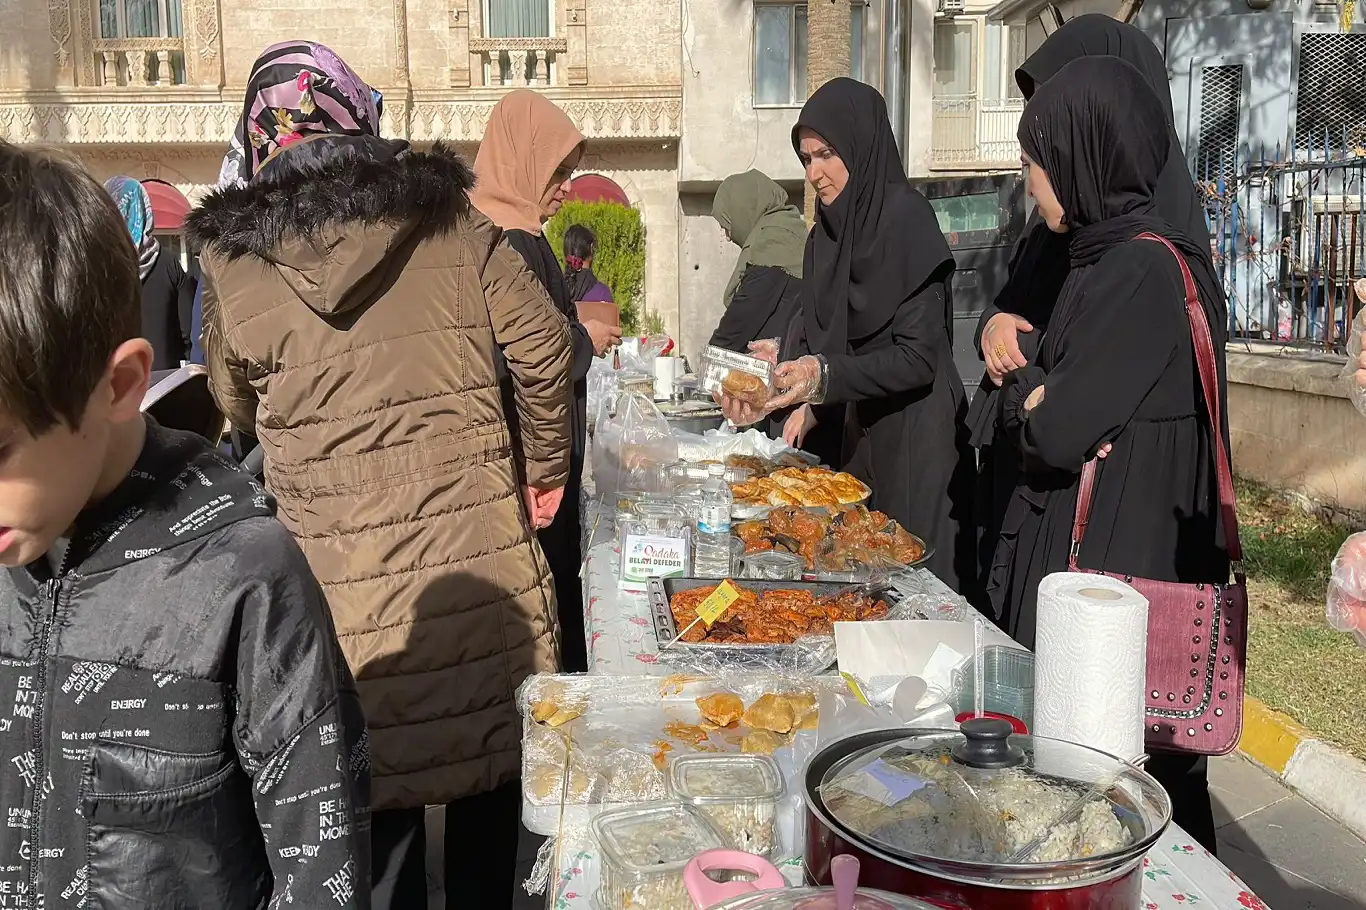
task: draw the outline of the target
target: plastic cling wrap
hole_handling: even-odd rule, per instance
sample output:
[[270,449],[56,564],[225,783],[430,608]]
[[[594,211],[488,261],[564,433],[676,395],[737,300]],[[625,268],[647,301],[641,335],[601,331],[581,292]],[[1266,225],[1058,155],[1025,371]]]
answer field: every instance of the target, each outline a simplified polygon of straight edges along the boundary
[[1332,563],[1330,580],[1327,592],[1327,616],[1329,624],[1337,630],[1353,634],[1360,645],[1366,649],[1366,531],[1350,536],[1344,543]]
[[840,677],[802,678],[766,673],[734,673],[712,678],[679,675],[662,678],[540,674],[526,680],[517,695],[523,722],[523,820],[530,831],[547,835],[581,835],[599,813],[609,809],[667,799],[669,764],[680,755],[769,754],[783,767],[786,780],[814,748],[820,693],[845,688]]

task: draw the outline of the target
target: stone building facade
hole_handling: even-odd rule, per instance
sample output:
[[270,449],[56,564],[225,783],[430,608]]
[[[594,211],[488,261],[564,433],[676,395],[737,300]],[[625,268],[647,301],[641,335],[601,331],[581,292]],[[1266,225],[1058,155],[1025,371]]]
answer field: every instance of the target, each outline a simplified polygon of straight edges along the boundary
[[473,156],[493,105],[509,87],[526,85],[542,91],[565,109],[590,140],[582,171],[608,177],[642,213],[649,241],[644,305],[677,326],[677,151],[681,133],[680,0],[253,0],[225,5],[213,0],[5,0],[0,35],[0,138],[13,142],[61,144],[76,152],[101,179],[117,174],[166,183],[191,203],[216,182],[223,154],[240,112],[248,70],[261,49],[280,40],[303,38],[325,42],[385,96],[384,133],[422,145],[441,139]]

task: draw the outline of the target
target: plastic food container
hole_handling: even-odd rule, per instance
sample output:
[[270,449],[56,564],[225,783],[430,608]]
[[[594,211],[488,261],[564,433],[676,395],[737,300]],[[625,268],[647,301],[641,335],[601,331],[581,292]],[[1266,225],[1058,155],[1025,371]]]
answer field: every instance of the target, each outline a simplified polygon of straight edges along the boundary
[[687,576],[691,573],[692,559],[691,547],[693,522],[684,510],[668,504],[647,501],[636,504],[634,515],[626,516],[619,513],[617,517],[617,530],[620,555],[619,582],[621,589],[639,594],[645,591],[651,578],[678,576]]
[[592,829],[601,849],[602,873],[598,902],[602,910],[694,910],[694,905],[685,888],[683,870],[698,853],[724,847],[724,838],[707,819],[693,808],[679,804],[664,804],[645,808],[625,809],[602,814],[593,821]]
[[[1035,658],[1032,653],[1020,649],[1001,646],[988,646],[983,649],[983,711],[1007,715],[1021,719],[1027,726],[1033,727]],[[959,711],[972,711],[975,706],[975,659],[970,657],[965,664],[953,671],[952,680],[955,708]]]
[[782,580],[799,581],[804,579],[805,563],[801,557],[795,554],[771,550],[745,554],[740,557],[740,573],[743,578],[766,580]]
[[763,755],[684,755],[675,760],[670,767],[669,787],[674,798],[702,813],[724,836],[729,847],[760,856],[769,856],[776,847],[776,811],[784,791],[783,779],[778,765],[771,757]]
[[[662,488],[669,490],[674,490],[694,484],[703,484],[709,479],[709,464],[680,461],[660,466]],[[724,480],[728,483],[738,483],[749,479],[753,473],[749,469],[738,467],[725,467]]]

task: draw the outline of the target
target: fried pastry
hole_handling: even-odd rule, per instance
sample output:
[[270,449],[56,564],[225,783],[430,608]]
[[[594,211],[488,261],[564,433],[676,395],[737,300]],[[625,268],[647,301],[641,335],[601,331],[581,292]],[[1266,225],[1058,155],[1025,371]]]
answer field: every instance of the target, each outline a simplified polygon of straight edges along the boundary
[[773,732],[765,730],[757,730],[744,737],[741,746],[742,753],[751,754],[771,755],[787,743],[785,738]]
[[744,714],[744,705],[742,700],[736,695],[727,691],[697,698],[696,702],[703,719],[719,728],[731,727]]
[[758,730],[764,730],[782,734],[790,732],[796,724],[797,717],[791,702],[778,695],[766,693],[754,702],[743,714],[741,720],[745,726]]

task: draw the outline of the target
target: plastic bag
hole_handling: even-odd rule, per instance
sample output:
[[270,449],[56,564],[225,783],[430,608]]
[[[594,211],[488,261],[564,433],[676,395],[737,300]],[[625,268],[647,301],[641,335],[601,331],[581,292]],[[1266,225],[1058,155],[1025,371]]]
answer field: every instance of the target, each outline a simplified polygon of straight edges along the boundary
[[1366,329],[1366,278],[1356,281],[1355,294],[1361,308],[1352,322],[1347,349],[1347,361],[1341,374],[1341,378],[1346,388],[1348,398],[1362,415],[1366,417],[1366,364],[1362,363],[1363,333]]
[[654,362],[657,357],[673,349],[673,341],[668,335],[656,335],[654,336],[643,336],[630,345],[623,344],[618,353],[619,366],[622,371],[641,373],[654,378]]
[[1326,613],[1329,624],[1335,629],[1353,634],[1360,645],[1366,649],[1366,532],[1358,532],[1346,540],[1333,560],[1326,600]]
[[594,358],[586,378],[587,391],[587,424],[595,430],[604,409],[610,410],[618,389],[619,371],[614,368],[609,357]]
[[593,456],[593,473],[596,494],[601,497],[624,491],[652,492],[659,490],[660,466],[678,460],[678,447],[669,425],[653,402],[641,394],[617,393],[614,413],[601,412],[594,435]]
[[781,456],[794,456],[814,465],[818,459],[809,454],[792,448],[781,440],[774,440],[754,429],[737,432],[733,429],[726,427],[699,435],[675,430],[675,436],[678,441],[680,460],[695,462],[724,461],[732,455],[750,456],[776,462]]
[[[722,394],[743,400],[756,409],[762,409],[772,394],[774,365],[772,361],[760,356],[749,356],[714,346],[708,346],[702,354],[699,371],[700,387],[703,391]],[[770,344],[776,349],[779,339],[766,339],[754,344],[763,346],[765,351]]]

